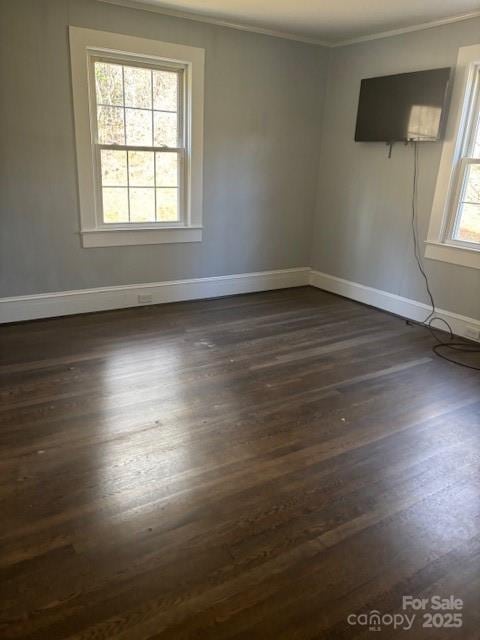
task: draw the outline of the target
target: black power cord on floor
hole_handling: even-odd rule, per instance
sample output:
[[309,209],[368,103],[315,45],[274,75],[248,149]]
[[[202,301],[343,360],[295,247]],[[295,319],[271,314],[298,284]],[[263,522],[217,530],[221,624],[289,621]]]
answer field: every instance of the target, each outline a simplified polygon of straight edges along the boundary
[[[419,270],[425,282],[426,289],[432,309],[429,314],[423,322],[416,322],[408,320],[406,324],[421,326],[427,328],[438,343],[432,347],[433,352],[438,356],[452,363],[474,370],[480,371],[480,365],[478,366],[463,362],[447,356],[448,351],[454,351],[458,352],[480,354],[480,348],[473,343],[461,341],[457,341],[450,324],[443,318],[436,315],[436,305],[431,289],[428,277],[423,266],[419,248],[417,228],[417,208],[418,162],[418,146],[416,141],[413,141],[414,163],[413,169],[412,210],[411,222],[415,259]],[[448,342],[436,335],[440,328],[434,326],[434,322],[443,324],[447,329],[449,336]]]

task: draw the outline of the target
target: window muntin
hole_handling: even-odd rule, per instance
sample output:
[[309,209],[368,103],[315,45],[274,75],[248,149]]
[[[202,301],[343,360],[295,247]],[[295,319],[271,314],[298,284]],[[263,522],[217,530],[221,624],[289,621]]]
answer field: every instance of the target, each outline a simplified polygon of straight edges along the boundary
[[119,59],[92,58],[94,95],[92,131],[94,135],[97,187],[97,225],[125,227],[179,223],[183,221],[183,202],[185,154],[184,97],[184,68],[134,63]]
[[470,247],[480,249],[480,65],[476,65],[474,81],[471,86],[471,95],[467,96],[470,106],[464,131],[459,133],[464,139],[458,169],[458,183],[452,209],[452,218],[450,226],[449,240]]

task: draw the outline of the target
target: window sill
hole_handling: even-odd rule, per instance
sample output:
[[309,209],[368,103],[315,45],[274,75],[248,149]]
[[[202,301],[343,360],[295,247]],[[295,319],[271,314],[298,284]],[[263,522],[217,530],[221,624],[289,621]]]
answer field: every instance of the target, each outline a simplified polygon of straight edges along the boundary
[[120,246],[145,245],[172,243],[178,243],[201,242],[203,229],[201,226],[193,227],[177,227],[149,228],[125,229],[103,229],[85,230],[81,231],[82,241],[83,248]]
[[478,250],[471,248],[438,242],[431,242],[427,241],[426,246],[425,257],[429,259],[437,260],[472,268],[480,269],[480,249]]

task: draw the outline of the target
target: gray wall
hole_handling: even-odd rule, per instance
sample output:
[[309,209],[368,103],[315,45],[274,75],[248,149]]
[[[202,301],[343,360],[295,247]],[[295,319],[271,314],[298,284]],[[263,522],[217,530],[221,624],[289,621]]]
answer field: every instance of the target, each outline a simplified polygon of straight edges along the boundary
[[[326,53],[322,48],[101,3],[93,0],[0,0],[0,297],[63,290],[229,274],[309,265],[319,152],[322,100],[326,70]],[[188,44],[206,48],[206,93],[204,183],[204,241],[200,244],[188,244],[84,249],[80,247],[73,122],[67,29],[68,24]]]
[[[320,271],[427,303],[424,286],[413,259],[410,225],[410,209],[413,157],[412,147],[395,146],[391,161],[386,160],[386,146],[381,144],[360,144],[353,141],[360,80],[365,77],[444,66],[455,66],[458,47],[480,43],[480,20],[476,19],[437,28],[331,50],[323,124],[317,207],[311,265]],[[480,271],[430,260],[425,260],[438,307],[480,319]],[[421,240],[425,239],[441,152],[441,143],[420,144],[419,181],[419,223]]]
[[[458,47],[480,42],[480,20],[471,20],[438,28],[332,50],[106,4],[92,0],[0,0],[0,297],[54,291],[238,273],[310,265],[323,272],[422,301],[427,299],[413,260],[410,230],[412,149],[396,145],[392,160],[387,161],[384,145],[353,143],[359,85],[362,77],[455,64]],[[206,48],[206,92],[204,184],[204,242],[196,244],[81,249],[80,242],[67,28],[69,24],[200,46]],[[425,261],[439,307],[472,317],[480,318],[480,272],[439,262]],[[419,207],[421,238],[425,237],[440,156],[440,144],[424,144],[420,151]]]

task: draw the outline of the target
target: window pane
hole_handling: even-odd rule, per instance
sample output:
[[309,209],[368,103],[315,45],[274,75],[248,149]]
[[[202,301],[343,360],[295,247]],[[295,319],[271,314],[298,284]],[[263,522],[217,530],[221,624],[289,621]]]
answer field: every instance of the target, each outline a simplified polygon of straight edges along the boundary
[[130,188],[130,218],[131,222],[151,222],[155,221],[155,193],[153,188]]
[[155,186],[154,181],[154,152],[138,151],[128,151],[129,165],[129,182],[130,186],[140,186],[144,187],[151,186],[151,187]]
[[151,146],[152,144],[152,112],[148,111],[132,109],[126,109],[126,145]]
[[178,97],[178,83],[179,75],[177,72],[159,71],[153,71],[153,90],[154,104],[153,108],[162,111],[177,111]]
[[103,218],[105,223],[117,223],[128,222],[128,188],[103,188]]
[[124,127],[124,115],[123,108],[98,106],[98,140],[100,144],[125,144]]
[[123,90],[122,67],[116,64],[95,62],[95,76],[96,84],[97,104],[114,105],[123,105]]
[[464,203],[480,204],[480,164],[470,164],[468,168],[466,179],[467,185],[463,199]]
[[156,190],[157,194],[157,221],[178,221],[178,189],[161,188]]
[[160,146],[165,145],[169,147],[177,147],[178,143],[177,134],[177,114],[160,112],[155,112],[154,115],[155,137],[154,136],[155,146]]
[[125,105],[129,107],[145,108],[152,109],[152,73],[150,69],[145,69],[134,67],[124,67],[125,97]]
[[125,151],[114,151],[102,149],[101,154],[102,186],[127,186],[127,156]]
[[459,240],[470,242],[480,242],[480,163],[468,165],[465,178],[466,184],[459,212],[459,220],[456,231],[455,238]]
[[172,152],[156,153],[156,185],[159,187],[174,187],[178,186],[178,157],[176,153]]
[[477,123],[476,133],[474,139],[474,145],[473,156],[476,158],[480,158],[480,113],[479,116]]
[[456,239],[468,242],[480,243],[480,205],[466,204],[462,204],[460,212],[460,223],[457,230]]

